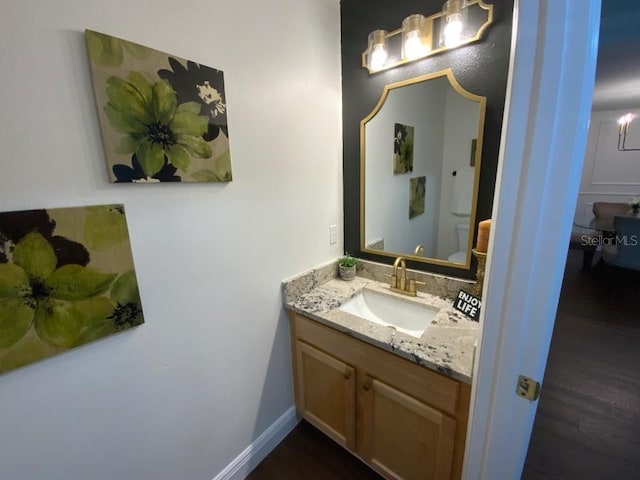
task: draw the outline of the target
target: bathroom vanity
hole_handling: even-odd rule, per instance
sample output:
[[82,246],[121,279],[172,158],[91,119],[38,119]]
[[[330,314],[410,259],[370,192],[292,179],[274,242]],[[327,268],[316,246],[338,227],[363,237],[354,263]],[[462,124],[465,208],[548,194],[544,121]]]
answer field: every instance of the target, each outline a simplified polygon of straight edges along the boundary
[[[350,283],[332,277],[332,264],[312,271],[284,283],[285,306],[290,319],[296,405],[299,414],[388,479],[440,479],[459,478],[461,473],[470,395],[472,365],[477,325],[452,308],[452,300],[446,298],[459,286],[456,280],[425,274],[420,278],[443,296],[420,292],[414,300],[391,292],[386,284],[374,278],[384,276],[387,266],[365,262],[364,271]],[[404,312],[403,302],[415,303],[418,308],[426,307],[436,312],[424,327],[423,332],[367,320],[342,307],[351,299],[369,291],[377,295],[387,295],[393,311]]]

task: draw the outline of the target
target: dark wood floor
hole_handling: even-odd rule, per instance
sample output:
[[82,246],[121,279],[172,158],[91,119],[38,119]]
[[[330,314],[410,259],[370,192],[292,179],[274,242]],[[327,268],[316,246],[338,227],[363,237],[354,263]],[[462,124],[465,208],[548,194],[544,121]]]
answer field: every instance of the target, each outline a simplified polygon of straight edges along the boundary
[[[537,415],[522,478],[526,480],[589,479],[609,480],[640,479],[640,283],[637,276],[597,269],[588,275],[581,273],[581,251],[570,251]],[[307,423],[303,421],[247,478],[251,480],[282,480],[297,479],[340,480],[381,479],[377,474]]]
[[246,479],[251,480],[382,480],[380,476],[363,463],[305,421],[302,421],[258,466]]
[[582,479],[640,479],[640,301],[638,276],[625,271],[597,268],[588,275],[581,273],[581,252],[570,250],[537,414],[522,478],[526,480]]

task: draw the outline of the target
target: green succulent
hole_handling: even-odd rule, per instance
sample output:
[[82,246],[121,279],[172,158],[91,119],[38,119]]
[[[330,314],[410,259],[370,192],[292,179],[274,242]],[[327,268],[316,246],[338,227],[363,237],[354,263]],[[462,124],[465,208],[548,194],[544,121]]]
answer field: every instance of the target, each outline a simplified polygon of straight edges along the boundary
[[344,256],[339,259],[339,265],[343,267],[352,267],[357,266],[358,260],[358,259],[352,256],[347,252],[346,252]]
[[208,130],[208,117],[199,115],[201,106],[198,102],[186,102],[178,105],[176,95],[170,84],[165,79],[151,85],[140,72],[131,71],[127,81],[115,76],[108,77],[106,91],[109,102],[104,107],[105,114],[115,130],[126,135],[115,149],[116,153],[125,154],[136,154],[138,162],[146,175],[150,178],[163,168],[165,159],[178,169],[184,171],[189,168],[191,156],[198,158],[210,158],[212,154],[210,146],[201,136]]

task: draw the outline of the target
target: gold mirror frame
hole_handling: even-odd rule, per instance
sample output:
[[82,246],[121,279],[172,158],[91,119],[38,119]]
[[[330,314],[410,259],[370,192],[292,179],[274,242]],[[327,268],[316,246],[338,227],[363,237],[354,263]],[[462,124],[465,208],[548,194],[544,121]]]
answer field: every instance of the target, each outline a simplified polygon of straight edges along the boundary
[[[493,4],[485,4],[483,0],[468,0],[466,7],[468,9],[475,7],[486,13],[486,19],[478,28],[476,32],[472,37],[462,40],[454,46],[443,46],[431,49],[420,55],[414,58],[408,59],[403,59],[400,52],[397,51],[393,53],[389,61],[382,67],[375,69],[370,68],[368,62],[368,48],[362,52],[362,67],[368,70],[369,74],[374,74],[431,56],[441,52],[451,50],[480,40],[485,31],[493,21]],[[434,41],[433,32],[435,23],[444,17],[443,11],[424,17],[424,36],[432,42]],[[401,27],[390,32],[383,32],[387,42],[391,40],[392,42],[402,37],[403,28]],[[395,50],[401,49],[401,46],[396,46]]]
[[[401,256],[406,259],[429,264],[433,264],[466,270],[470,270],[474,233],[477,222],[476,218],[484,129],[487,98],[469,92],[462,87],[455,78],[451,68],[437,72],[385,85],[384,89],[378,102],[370,114],[365,117],[360,123],[360,251],[394,258]],[[366,134],[365,130],[366,124],[374,118],[384,105],[390,92],[395,89],[435,79],[445,76],[451,87],[461,96],[479,104],[477,139],[475,157],[472,204],[469,219],[470,225],[468,239],[466,260],[464,264],[430,257],[422,257],[415,254],[408,254],[404,252],[390,252],[366,247],[365,212],[366,160]]]

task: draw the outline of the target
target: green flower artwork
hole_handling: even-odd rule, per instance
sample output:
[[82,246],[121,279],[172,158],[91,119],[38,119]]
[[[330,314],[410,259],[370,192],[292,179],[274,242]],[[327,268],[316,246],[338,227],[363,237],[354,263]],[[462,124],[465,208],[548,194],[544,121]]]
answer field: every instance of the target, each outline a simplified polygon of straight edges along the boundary
[[393,166],[393,170],[394,174],[408,173],[413,171],[413,158],[414,136],[414,127],[398,123],[394,123],[394,143]]
[[424,213],[425,209],[426,178],[424,175],[420,177],[415,177],[410,179],[410,189],[409,212],[409,220]]
[[0,212],[0,373],[143,323],[143,315],[133,263],[123,205],[105,205],[101,206],[10,212]]
[[111,180],[118,183],[187,182],[228,182],[232,180],[226,98],[222,71],[199,64],[121,39],[86,29],[85,33],[106,159]]

